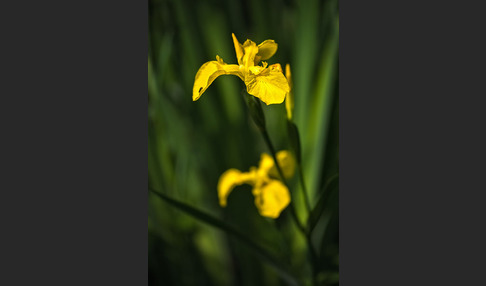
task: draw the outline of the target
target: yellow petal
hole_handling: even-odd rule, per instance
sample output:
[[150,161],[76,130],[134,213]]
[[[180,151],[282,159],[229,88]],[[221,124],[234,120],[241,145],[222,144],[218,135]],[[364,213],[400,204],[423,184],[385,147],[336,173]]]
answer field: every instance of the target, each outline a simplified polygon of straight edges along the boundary
[[254,42],[250,40],[246,40],[244,44],[243,43],[244,54],[242,59],[242,63],[247,69],[250,67],[254,66],[255,57],[258,52],[258,48]]
[[243,77],[239,69],[239,65],[231,65],[225,64],[219,56],[217,56],[218,61],[213,61],[207,62],[201,66],[196,75],[193,88],[193,101],[197,100],[218,76],[227,74],[236,75],[240,77],[243,81]]
[[291,75],[290,65],[288,64],[286,64],[286,77],[288,81],[289,85],[290,91],[287,95],[285,101],[285,105],[287,113],[287,118],[290,120],[292,120],[293,116],[294,102],[294,98],[293,89],[292,91],[293,85]]
[[227,203],[227,198],[233,189],[237,186],[243,184],[249,184],[253,185],[256,180],[256,171],[248,172],[241,172],[236,169],[229,169],[220,176],[218,183],[218,194],[219,202],[222,207],[225,207]]
[[219,202],[222,207],[225,207],[227,203],[227,198],[230,193],[233,189],[236,186],[241,184],[240,181],[240,177],[241,173],[239,170],[235,169],[230,169],[221,175],[218,184],[218,192]]
[[[296,162],[294,156],[290,152],[286,150],[278,151],[276,155],[278,163],[282,171],[285,178],[289,179],[293,176],[295,172]],[[271,166],[273,167],[269,170],[269,174],[274,177],[279,178],[280,178],[277,168],[275,166]]]
[[265,40],[265,41],[258,45],[258,52],[255,59],[255,66],[261,60],[266,60],[270,58],[276,53],[278,46],[278,44],[273,40]]
[[257,75],[254,75],[250,69],[250,73],[247,77],[245,83],[247,87],[247,92],[252,95],[259,98],[268,105],[271,104],[279,104],[283,102],[286,95],[290,90],[287,79],[285,77],[282,72],[278,71],[278,69],[274,67],[270,67],[261,72]]
[[290,89],[292,89],[292,85],[291,74],[290,66],[287,62],[286,66],[285,73],[287,79],[289,83]]
[[257,65],[258,66],[253,66],[249,67],[249,73],[250,71],[252,75],[258,75],[263,71],[265,71],[265,68],[261,66]]
[[244,54],[242,45],[239,42],[233,32],[232,35],[235,50],[237,59],[239,65],[243,64],[242,63],[243,54]]
[[[280,72],[282,72],[282,69],[280,64],[278,63],[274,64],[273,64],[269,66],[270,69]],[[266,62],[261,62],[264,63]]]
[[290,193],[287,187],[281,182],[276,180],[272,180],[267,184],[263,186],[260,190],[260,195],[255,198],[255,204],[260,214],[265,217],[274,218],[278,218],[281,212],[287,207],[291,200]]
[[266,153],[262,153],[261,156],[258,169],[259,174],[264,174],[268,176],[268,174],[273,167],[274,169],[274,162],[273,157]]

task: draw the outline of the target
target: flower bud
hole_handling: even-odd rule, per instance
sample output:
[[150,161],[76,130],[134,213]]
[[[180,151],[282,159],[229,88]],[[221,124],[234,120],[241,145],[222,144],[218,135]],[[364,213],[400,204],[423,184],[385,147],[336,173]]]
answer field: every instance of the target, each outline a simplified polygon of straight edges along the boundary
[[260,100],[253,96],[249,94],[247,94],[246,99],[247,97],[247,102],[249,110],[250,115],[257,126],[260,130],[261,131],[265,131],[266,127],[265,126],[265,118],[262,107],[261,106]]

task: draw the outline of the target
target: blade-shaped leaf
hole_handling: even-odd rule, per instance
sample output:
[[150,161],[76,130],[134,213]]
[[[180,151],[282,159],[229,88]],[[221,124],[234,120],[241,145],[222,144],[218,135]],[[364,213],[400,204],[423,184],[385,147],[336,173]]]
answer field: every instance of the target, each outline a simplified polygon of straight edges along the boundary
[[312,210],[308,220],[308,232],[311,233],[314,228],[319,220],[320,217],[325,208],[326,205],[329,199],[330,198],[338,193],[339,177],[338,173],[330,178],[328,180],[324,186],[322,194],[314,208]]
[[199,220],[217,228],[233,236],[254,250],[254,252],[270,265],[289,285],[298,285],[297,280],[289,272],[287,267],[283,265],[272,256],[267,251],[230,225],[221,220],[218,219],[199,210],[182,202],[172,199],[166,195],[149,188],[149,191],[157,196],[166,202],[187,214]]

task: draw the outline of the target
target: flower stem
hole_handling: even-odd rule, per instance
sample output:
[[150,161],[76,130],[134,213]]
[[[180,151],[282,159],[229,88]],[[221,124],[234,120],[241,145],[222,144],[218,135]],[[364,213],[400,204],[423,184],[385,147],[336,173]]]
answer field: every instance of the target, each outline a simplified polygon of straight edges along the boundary
[[[261,130],[262,134],[265,141],[270,151],[275,163],[275,165],[280,176],[285,185],[288,186],[288,185],[282,171],[280,165],[279,167],[278,161],[276,157],[276,153],[270,138],[268,134],[267,130]],[[289,206],[290,206],[291,213],[294,219],[296,224],[301,231],[302,231],[305,236],[306,234],[305,227],[301,224],[298,218],[292,201],[291,201]]]
[[[265,117],[259,100],[248,94],[246,95],[247,102],[251,117],[261,133],[267,146],[269,149],[273,158],[275,165],[283,183],[288,187],[286,180],[276,157],[276,152],[266,128]],[[305,238],[308,245],[308,250],[310,254],[312,271],[312,277],[313,285],[316,285],[316,281],[318,257],[311,241],[311,233],[306,226],[303,225],[299,220],[295,209],[293,200],[290,200],[289,206],[292,217],[296,225]],[[310,215],[310,205],[307,198],[307,194],[303,178],[302,169],[299,162],[298,165],[304,194],[308,210]]]
[[311,207],[308,194],[306,187],[302,169],[301,156],[302,158],[301,151],[300,137],[297,126],[289,119],[287,119],[287,131],[291,148],[293,151],[297,162],[297,166],[299,174],[301,187],[304,200],[309,217],[311,213]]
[[299,173],[301,185],[302,190],[305,202],[306,207],[308,212],[309,217],[311,213],[311,208],[308,193],[306,187],[302,169],[302,166],[300,162],[298,165],[298,167]]
[[[312,273],[313,285],[316,285],[317,265],[317,255],[311,240],[311,233],[306,231],[306,229],[300,222],[297,216],[292,200],[289,205],[292,216],[297,226],[304,236],[305,236],[311,258]],[[276,153],[268,133],[265,128],[265,130],[260,130],[274,160],[277,170],[284,184],[288,186],[280,166],[276,157]],[[302,173],[302,169],[299,167],[301,174],[301,181],[303,181]],[[305,185],[303,185],[304,194],[307,198],[305,190]]]

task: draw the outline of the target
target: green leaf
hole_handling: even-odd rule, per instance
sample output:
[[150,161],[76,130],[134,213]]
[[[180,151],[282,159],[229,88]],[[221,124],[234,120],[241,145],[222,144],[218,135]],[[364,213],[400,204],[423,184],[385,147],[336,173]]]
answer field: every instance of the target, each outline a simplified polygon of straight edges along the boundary
[[287,129],[289,138],[289,142],[291,147],[294,152],[297,161],[300,166],[301,162],[301,147],[300,138],[297,126],[291,121],[287,119]]
[[308,232],[311,233],[314,228],[319,220],[320,217],[324,210],[327,203],[332,196],[338,194],[339,182],[339,175],[335,173],[335,175],[328,179],[323,189],[322,194],[314,208],[312,210],[307,222],[308,228]]
[[227,223],[184,203],[173,199],[164,194],[149,188],[149,191],[176,208],[193,217],[199,220],[217,228],[233,236],[238,239],[249,247],[259,256],[271,266],[280,276],[283,279],[290,285],[298,285],[296,278],[291,274],[289,272],[288,267],[282,264],[278,261],[264,249],[249,238]]

